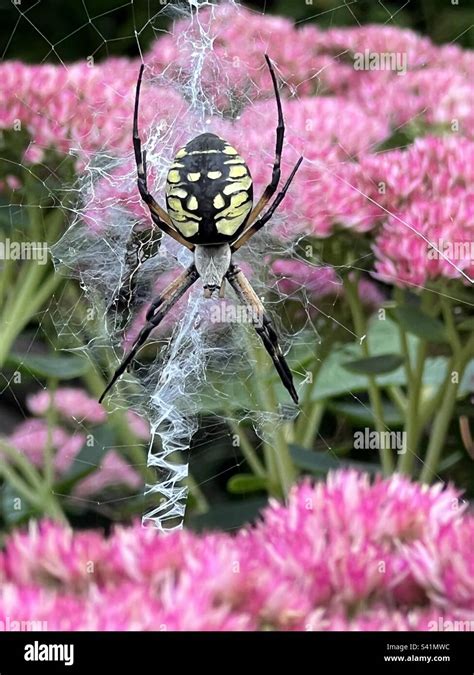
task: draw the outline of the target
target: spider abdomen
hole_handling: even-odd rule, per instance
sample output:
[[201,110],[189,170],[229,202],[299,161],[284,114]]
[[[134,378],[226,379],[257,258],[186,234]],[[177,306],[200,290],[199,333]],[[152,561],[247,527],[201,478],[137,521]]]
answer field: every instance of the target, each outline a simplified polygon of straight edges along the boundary
[[177,152],[168,172],[166,188],[166,198],[168,213],[174,226],[185,239],[195,244],[210,245],[233,241],[242,231],[252,208],[253,198],[253,184],[249,169],[243,159],[229,143],[212,133],[205,133],[196,137]]

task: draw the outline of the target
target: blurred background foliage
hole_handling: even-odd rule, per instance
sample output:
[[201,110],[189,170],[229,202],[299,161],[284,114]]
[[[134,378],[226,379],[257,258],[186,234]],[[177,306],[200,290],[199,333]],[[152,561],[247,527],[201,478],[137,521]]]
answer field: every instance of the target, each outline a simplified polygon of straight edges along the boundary
[[[132,3],[113,0],[78,0],[66,4],[61,0],[0,0],[0,39],[2,58],[19,59],[34,63],[46,61],[57,63],[58,59],[70,61],[93,55],[96,60],[112,56],[136,56],[139,52],[134,30],[140,31],[139,40],[141,49],[145,50],[160,31],[166,31],[171,18],[164,10],[165,0],[136,0]],[[466,2],[453,3],[448,0],[425,0],[414,2],[375,2],[368,0],[267,0],[241,3],[255,10],[289,17],[298,22],[313,22],[322,27],[345,26],[372,23],[388,24],[412,29],[427,35],[436,43],[456,42],[465,47],[474,48],[474,31],[469,29],[474,23],[474,4]],[[168,5],[183,4],[181,0]]]

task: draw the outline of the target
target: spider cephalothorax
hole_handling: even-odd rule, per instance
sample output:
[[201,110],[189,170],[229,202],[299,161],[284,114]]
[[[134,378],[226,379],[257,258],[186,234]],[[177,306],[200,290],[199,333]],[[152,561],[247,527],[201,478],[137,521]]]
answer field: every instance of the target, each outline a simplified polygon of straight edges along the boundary
[[[284,136],[284,119],[275,75],[270,59],[265,55],[272,79],[278,111],[275,156],[271,180],[257,204],[253,208],[253,184],[249,169],[235,148],[214,133],[204,133],[194,138],[177,152],[167,174],[166,193],[167,213],[155,200],[147,187],[146,152],[142,151],[138,128],[138,111],[140,90],[144,66],[141,66],[136,93],[133,130],[133,142],[138,175],[138,189],[143,200],[148,206],[153,222],[163,231],[194,253],[194,262],[151,303],[146,315],[146,323],[101,396],[101,400],[132,361],[150,334],[160,323],[169,310],[198,278],[202,279],[205,297],[210,297],[217,292],[223,295],[225,279],[231,285],[240,301],[250,307],[254,326],[270,356],[284,385],[294,400],[298,402],[291,372],[282,353],[277,337],[260,299],[243,273],[233,261],[233,254],[268,222],[284,197],[302,160],[298,160],[285,184],[265,213],[260,215],[277,189],[280,178],[280,167]],[[128,256],[137,260],[139,265],[142,259],[138,251],[136,255]],[[135,274],[135,269],[129,273],[129,281]]]

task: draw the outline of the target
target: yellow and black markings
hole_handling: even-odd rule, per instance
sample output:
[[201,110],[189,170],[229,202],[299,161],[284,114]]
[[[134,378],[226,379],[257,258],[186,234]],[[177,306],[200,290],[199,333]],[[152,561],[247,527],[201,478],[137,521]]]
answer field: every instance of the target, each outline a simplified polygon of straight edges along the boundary
[[214,134],[206,133],[195,138],[178,151],[168,173],[166,193],[168,212],[175,227],[184,237],[197,244],[212,244],[228,241],[241,232],[252,208],[253,192],[253,184],[247,165],[235,148]]

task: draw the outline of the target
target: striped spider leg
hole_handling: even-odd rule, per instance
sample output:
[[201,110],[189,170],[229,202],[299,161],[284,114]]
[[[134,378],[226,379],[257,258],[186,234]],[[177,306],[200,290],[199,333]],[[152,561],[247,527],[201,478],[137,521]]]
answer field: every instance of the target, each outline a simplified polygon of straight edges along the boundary
[[148,283],[146,288],[138,288],[138,274],[143,264],[149,259],[154,257],[158,252],[161,240],[161,231],[154,227],[144,230],[142,224],[139,223],[133,227],[127,242],[123,263],[123,269],[120,280],[120,285],[117,293],[107,309],[107,315],[114,315],[120,322],[121,329],[130,317],[132,304],[143,304],[150,290]]
[[113,386],[119,377],[126,371],[128,367],[135,358],[139,350],[147,340],[152,331],[158,326],[169,311],[175,304],[194,283],[198,279],[199,275],[193,263],[176,279],[170,283],[158,297],[153,302],[147,312],[146,317],[146,323],[135,340],[131,349],[123,359],[106,388],[99,399],[100,404],[108,392]]
[[251,321],[264,346],[271,358],[283,384],[290,394],[294,402],[298,404],[298,396],[294,386],[292,374],[283,354],[279,344],[278,337],[272,325],[271,319],[266,315],[262,302],[248,280],[238,266],[233,263],[225,275],[240,301],[250,309],[251,313]]
[[140,137],[138,131],[138,117],[140,92],[144,67],[143,63],[140,68],[136,90],[133,125],[133,143],[135,159],[137,166],[137,185],[141,197],[148,207],[152,218],[155,224],[167,234],[184,246],[191,250],[194,250],[194,246],[180,235],[173,226],[169,216],[157,202],[148,190],[147,179],[146,151],[142,150]]

